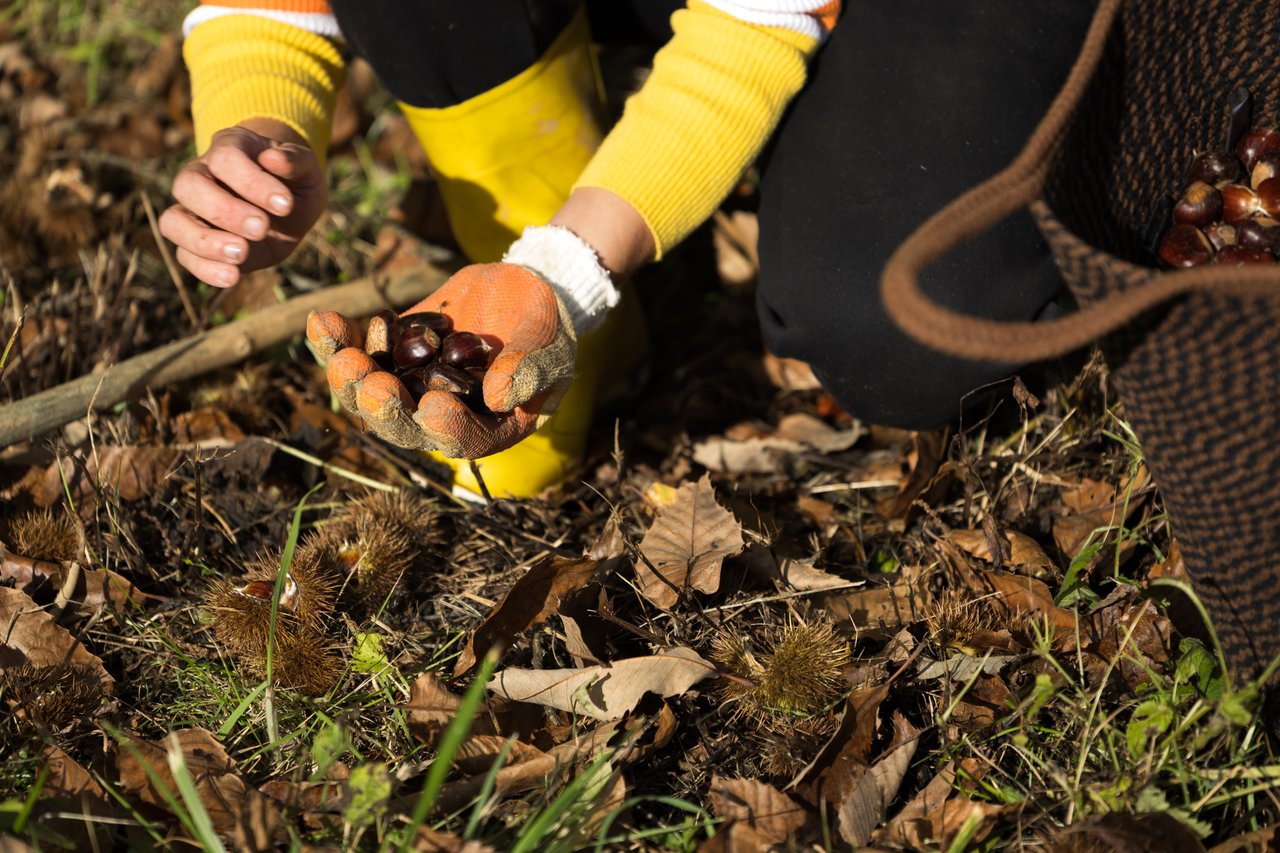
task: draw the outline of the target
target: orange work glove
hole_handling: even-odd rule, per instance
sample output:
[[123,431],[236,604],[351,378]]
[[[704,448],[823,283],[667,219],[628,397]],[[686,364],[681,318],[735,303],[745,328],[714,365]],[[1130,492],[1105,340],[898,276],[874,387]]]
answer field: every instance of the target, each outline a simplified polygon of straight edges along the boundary
[[[473,413],[457,396],[443,391],[427,391],[414,410],[411,396],[399,379],[379,367],[365,349],[365,337],[352,321],[334,311],[313,312],[308,318],[307,335],[321,363],[326,365],[329,384],[344,407],[363,418],[382,439],[406,449],[436,450],[451,458],[479,458],[504,450],[530,434],[550,416],[573,378],[577,336],[564,303],[543,279],[525,267],[507,263],[469,265],[455,274],[436,292],[403,313],[434,311],[447,315],[457,330],[478,333],[493,346],[483,384],[484,401],[494,415]],[[385,337],[386,329],[375,318],[369,330],[371,338]]]

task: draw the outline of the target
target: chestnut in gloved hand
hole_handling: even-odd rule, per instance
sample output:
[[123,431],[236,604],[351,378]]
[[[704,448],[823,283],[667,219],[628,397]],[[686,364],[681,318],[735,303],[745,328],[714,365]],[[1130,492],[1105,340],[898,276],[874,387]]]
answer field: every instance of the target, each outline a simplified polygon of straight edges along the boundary
[[365,336],[353,322],[336,312],[312,312],[307,323],[307,336],[327,373],[329,384],[344,408],[361,416],[381,438],[400,447],[438,451],[451,458],[479,458],[506,449],[534,431],[551,415],[573,378],[576,336],[568,308],[547,281],[525,266],[503,263],[468,265],[450,278],[438,291],[401,314],[400,326],[412,315],[435,311],[451,320],[453,329],[474,333],[489,345],[482,385],[483,407],[470,408],[462,398],[446,390],[426,390],[419,400],[392,371],[387,357],[398,341],[389,339],[388,329],[397,325],[375,316]]

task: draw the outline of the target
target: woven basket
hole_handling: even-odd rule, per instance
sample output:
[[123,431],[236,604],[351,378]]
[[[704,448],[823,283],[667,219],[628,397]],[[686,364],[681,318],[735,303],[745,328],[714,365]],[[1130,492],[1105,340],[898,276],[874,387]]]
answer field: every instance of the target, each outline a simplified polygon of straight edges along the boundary
[[[1101,340],[1113,379],[1164,499],[1188,570],[1211,616],[1234,675],[1253,677],[1280,655],[1280,314],[1280,266],[1204,267],[1167,273],[1156,268],[1147,245],[1151,214],[1162,198],[1178,191],[1195,152],[1221,145],[1226,131],[1225,104],[1241,85],[1253,91],[1255,125],[1280,126],[1280,4],[1224,0],[1102,0],[1070,78],[1018,158],[1001,173],[952,202],[913,233],[889,260],[881,287],[889,314],[907,333],[935,349],[971,359],[1016,363],[1057,356]],[[955,314],[932,301],[919,287],[920,272],[946,253],[1023,206],[1031,210],[1082,309],[1069,317],[1042,323],[1009,324]]]

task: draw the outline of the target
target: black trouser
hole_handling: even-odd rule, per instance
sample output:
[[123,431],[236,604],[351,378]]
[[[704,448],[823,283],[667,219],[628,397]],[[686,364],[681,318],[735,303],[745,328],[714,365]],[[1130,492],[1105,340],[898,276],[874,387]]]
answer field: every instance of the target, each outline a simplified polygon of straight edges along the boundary
[[[996,172],[1015,156],[1065,79],[1092,16],[1092,2],[1033,4],[1018,0],[973,0],[967,2],[847,0],[845,16],[813,63],[809,83],[788,111],[763,162],[758,303],[765,342],[776,354],[808,360],[828,391],[853,414],[872,422],[914,428],[934,427],[957,419],[968,393],[1008,375],[1012,367],[960,361],[923,348],[897,330],[883,309],[878,290],[881,271],[892,251],[917,225],[951,199]],[[331,0],[344,31],[397,98],[417,107],[445,107],[467,99],[515,76],[533,62],[561,30],[575,6],[571,0],[399,0],[371,5],[349,0]],[[1020,213],[929,270],[924,285],[939,302],[961,311],[997,319],[1026,320],[1038,317],[1062,286],[1045,246],[1027,215]],[[589,8],[598,33],[632,14],[640,42],[660,33],[672,0],[606,0]]]

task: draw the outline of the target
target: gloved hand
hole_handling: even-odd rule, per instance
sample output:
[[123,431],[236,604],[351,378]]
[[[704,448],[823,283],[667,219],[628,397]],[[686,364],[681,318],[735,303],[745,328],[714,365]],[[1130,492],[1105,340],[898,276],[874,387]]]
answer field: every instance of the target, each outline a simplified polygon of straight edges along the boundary
[[[483,384],[484,401],[494,415],[476,414],[454,395],[443,391],[427,391],[415,408],[411,396],[399,379],[380,368],[365,349],[365,337],[353,322],[336,312],[312,312],[307,321],[307,336],[322,364],[326,365],[329,384],[344,407],[363,418],[381,438],[400,447],[438,451],[451,458],[478,458],[504,450],[531,433],[548,418],[573,379],[576,337],[567,307],[543,278],[525,267],[509,263],[469,265],[452,276],[439,290],[404,313],[435,311],[449,316],[456,330],[478,333],[494,346]],[[370,328],[371,337],[385,336],[385,329]]]

